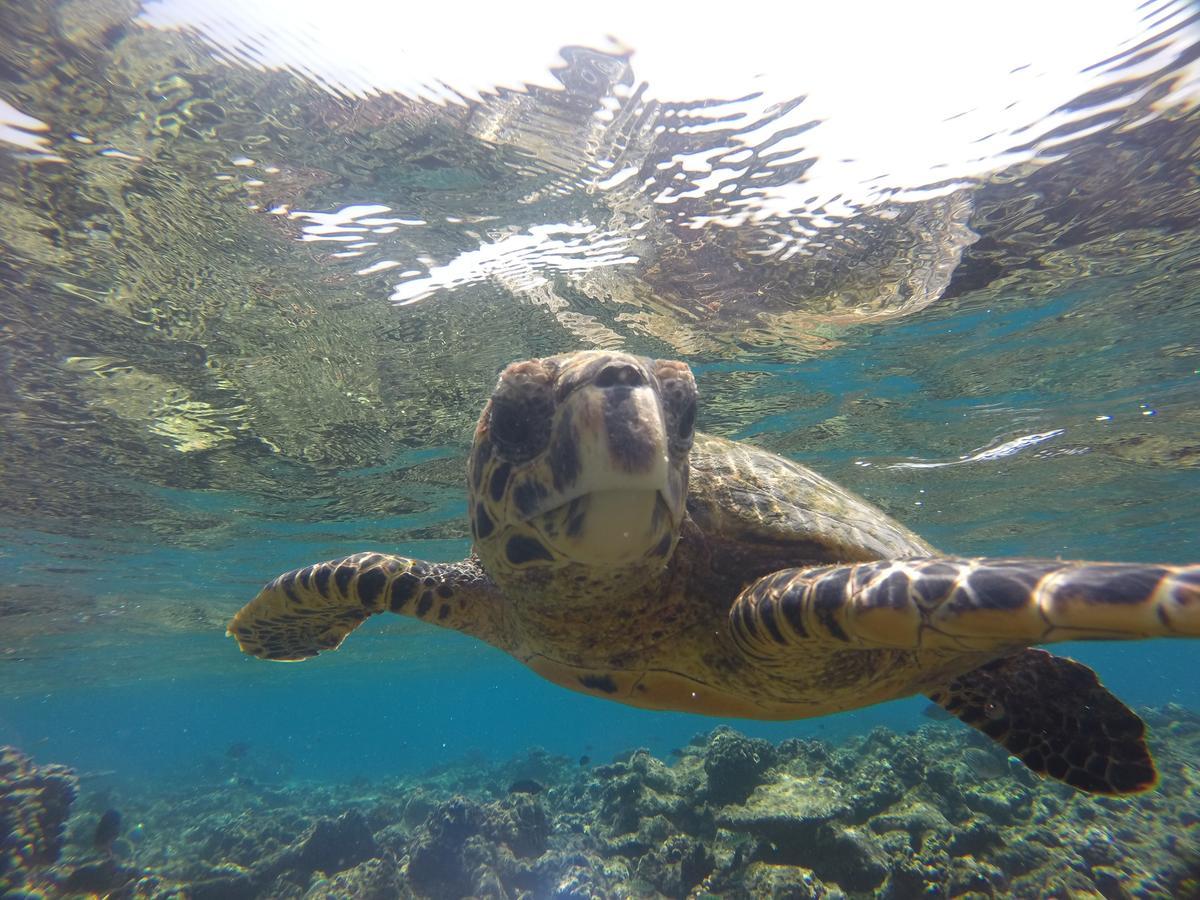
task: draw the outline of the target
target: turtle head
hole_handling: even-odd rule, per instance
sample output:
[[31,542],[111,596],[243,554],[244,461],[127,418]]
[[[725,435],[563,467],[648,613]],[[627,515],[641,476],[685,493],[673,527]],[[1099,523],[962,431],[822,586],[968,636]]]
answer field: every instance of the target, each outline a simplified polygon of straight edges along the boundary
[[686,364],[605,351],[587,351],[511,364],[501,373],[495,390],[479,420],[469,467],[472,530],[476,551],[489,574],[509,593],[529,595],[545,591],[552,579],[558,592],[570,582],[582,593],[618,579],[626,585],[638,570],[661,571],[674,549],[685,512],[689,453],[692,445],[697,396],[693,377]]

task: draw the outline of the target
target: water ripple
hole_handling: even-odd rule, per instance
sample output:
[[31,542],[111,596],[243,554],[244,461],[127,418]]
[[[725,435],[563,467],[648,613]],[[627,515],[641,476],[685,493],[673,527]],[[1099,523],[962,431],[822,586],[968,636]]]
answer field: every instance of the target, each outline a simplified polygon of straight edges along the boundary
[[[983,462],[990,462],[1013,456],[1029,448],[1065,434],[1065,429],[1054,429],[1049,431],[1024,435],[988,447],[982,448],[952,460],[924,460],[916,459],[886,464],[882,467],[889,469],[929,469]],[[859,465],[872,465],[862,461]]]

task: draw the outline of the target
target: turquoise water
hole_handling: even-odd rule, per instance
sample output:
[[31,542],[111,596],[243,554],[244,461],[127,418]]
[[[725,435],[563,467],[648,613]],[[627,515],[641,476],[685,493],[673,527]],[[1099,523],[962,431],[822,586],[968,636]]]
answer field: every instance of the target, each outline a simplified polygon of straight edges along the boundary
[[[28,636],[9,655],[7,669],[15,674],[1,721],[7,741],[87,770],[180,771],[243,740],[293,773],[324,777],[425,768],[470,753],[502,760],[532,744],[569,756],[605,757],[637,745],[665,754],[715,723],[709,718],[635,710],[570,693],[540,680],[498,650],[420,623],[386,616],[366,621],[339,652],[295,665],[268,664],[238,655],[218,616],[235,611],[273,574],[321,559],[372,549],[450,561],[466,555],[467,540],[384,541],[369,536],[436,526],[462,527],[466,488],[446,487],[446,499],[430,514],[306,523],[262,520],[247,512],[256,500],[222,491],[173,491],[167,496],[180,515],[225,516],[237,524],[237,533],[215,546],[194,550],[137,545],[77,571],[46,573],[96,553],[85,540],[62,542],[40,538],[5,560],[11,582],[38,579],[84,597],[91,591],[105,598],[60,637]],[[1169,431],[1173,414],[1190,408],[1195,376],[1180,365],[1172,378],[1144,372],[1121,361],[1139,356],[1137,345],[1105,335],[1106,347],[1088,348],[1087,368],[1128,372],[1125,383],[1097,393],[1069,389],[1017,390],[1000,383],[973,397],[938,396],[938,366],[967,365],[976,372],[999,371],[995,357],[1036,351],[1033,334],[1072,311],[1106,301],[1100,296],[1070,295],[1017,311],[922,315],[801,364],[698,363],[699,382],[747,373],[769,373],[769,385],[757,393],[768,408],[797,396],[801,408],[749,419],[730,435],[774,447],[835,416],[845,394],[884,398],[901,405],[913,443],[872,433],[870,423],[831,452],[796,450],[791,455],[875,499],[942,549],[965,555],[1015,555],[1181,562],[1197,558],[1200,511],[1184,499],[1200,488],[1195,469],[1097,462],[1098,451],[1038,458],[1037,448],[1002,459],[940,468],[878,471],[889,460],[935,454],[938,429],[957,428],[978,435],[957,446],[987,443],[996,421],[1025,406],[1029,433],[1067,423],[1067,433],[1045,443],[1053,451],[1078,447],[1109,423],[1088,423],[1095,411],[1141,427],[1143,406],[1155,409],[1152,425]],[[1131,704],[1200,706],[1194,648],[1184,642],[1136,642],[1116,645],[1065,645],[1058,649],[1098,669],[1107,685]],[[914,699],[823,719],[790,723],[736,722],[744,732],[777,740],[793,736],[836,738],[883,724],[905,732],[919,726],[925,701]],[[199,610],[213,621],[167,634],[144,620],[151,607]],[[351,473],[358,480],[383,479],[423,460],[406,450],[393,463]],[[1163,333],[1138,328],[1143,353],[1178,327],[1163,322]],[[462,447],[429,454],[465,466]]]
[[[579,349],[617,349],[689,363],[700,390],[698,429],[755,444],[808,465],[867,498],[949,554],[1186,563],[1200,561],[1200,206],[1195,21],[1186,3],[1148,11],[1115,3],[1049,50],[1037,39],[1083,11],[1016,11],[1036,24],[994,42],[1008,57],[978,46],[973,26],[934,4],[887,26],[937,49],[899,59],[895,43],[860,34],[862,56],[848,63],[835,51],[854,24],[835,11],[813,12],[807,55],[771,28],[736,39],[707,22],[666,22],[621,6],[611,26],[495,28],[492,44],[458,47],[452,23],[333,18],[319,6],[284,15],[269,4],[36,4],[5,7],[0,63],[0,743],[85,774],[65,860],[85,859],[93,805],[148,802],[131,783],[204,791],[238,773],[283,787],[422,776],[441,765],[498,766],[535,748],[601,763],[641,746],[663,761],[719,719],[638,710],[560,689],[483,643],[393,615],[371,618],[337,652],[289,666],[247,658],[223,632],[230,617],[281,571],[370,549],[447,562],[470,552],[465,471],[475,419],[507,362]],[[1060,645],[1133,708],[1200,710],[1196,646],[1184,641]],[[906,735],[929,723],[923,698],[910,698],[818,720],[728,723],[750,737],[844,742],[881,726]],[[173,868],[126,849],[122,858],[184,882],[201,877],[181,837]]]

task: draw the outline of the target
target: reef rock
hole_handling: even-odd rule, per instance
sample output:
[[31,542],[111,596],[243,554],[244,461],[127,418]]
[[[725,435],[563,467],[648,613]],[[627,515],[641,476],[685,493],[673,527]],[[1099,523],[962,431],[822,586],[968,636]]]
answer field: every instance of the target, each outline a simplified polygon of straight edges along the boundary
[[779,845],[813,844],[821,826],[848,813],[850,806],[841,798],[845,790],[837,781],[819,776],[797,776],[781,773],[778,779],[755,789],[744,804],[726,806],[717,813],[716,822],[722,828],[750,833]]
[[322,819],[315,823],[296,845],[284,851],[277,863],[281,868],[294,869],[304,872],[320,871],[327,872],[338,872],[378,855],[380,850],[362,814],[356,810],[352,810],[335,819]]
[[924,800],[913,798],[896,804],[884,812],[873,817],[870,824],[873,831],[880,834],[893,831],[904,831],[909,835],[914,846],[920,846],[929,831],[940,836],[951,833],[952,826],[943,813]]
[[[1181,710],[1170,709],[1151,738],[1163,772],[1161,790],[1130,798],[1090,797],[1005,767],[1001,776],[961,762],[979,739],[953,724],[930,724],[907,736],[879,730],[837,745],[794,739],[772,747],[720,727],[664,762],[642,749],[630,750],[608,765],[582,766],[536,751],[497,766],[469,758],[424,777],[340,786],[301,782],[268,794],[239,785],[144,788],[150,800],[124,796],[121,804],[146,827],[146,836],[98,862],[91,838],[94,816],[79,817],[56,864],[0,895],[26,896],[74,890],[162,900],[183,890],[193,900],[322,900],[345,896],[423,900],[474,898],[585,900],[613,897],[678,898],[874,898],[1023,896],[1200,897],[1200,838],[1198,834],[1200,730]],[[25,871],[36,851],[16,854],[9,840],[9,871]],[[11,772],[33,778],[28,761],[4,755]],[[5,784],[5,802],[39,799]]]
[[744,804],[727,806],[718,812],[716,823],[729,831],[748,833],[765,841],[767,846],[757,852],[762,861],[788,865],[798,865],[811,870],[822,880],[834,882],[842,889],[859,892],[873,890],[881,885],[890,873],[887,853],[876,837],[867,830],[849,826],[840,820],[852,816],[853,804],[844,799],[845,789],[838,781],[821,776],[795,776],[781,771],[774,780],[755,789]]
[[614,836],[638,831],[641,821],[645,818],[661,815],[681,830],[690,830],[697,816],[696,803],[687,794],[687,788],[672,769],[642,749],[630,756],[628,761],[594,768],[593,775],[600,783],[598,821],[610,829]]
[[509,896],[504,884],[536,881],[533,862],[545,853],[550,832],[549,820],[539,797],[527,794],[514,794],[503,800],[480,804],[459,796],[439,805],[430,815],[410,852],[407,875],[414,888],[433,897],[447,896],[500,897]]
[[464,864],[463,855],[467,840],[480,833],[486,814],[481,806],[462,797],[455,797],[435,808],[425,823],[425,833],[412,850],[407,870],[408,878],[417,890],[435,896],[464,896],[470,892],[471,886]]
[[694,887],[713,871],[715,860],[703,841],[684,835],[675,835],[668,838],[641,858],[636,871],[638,877],[651,884],[667,897],[686,897]]
[[113,858],[110,857],[76,867],[60,885],[67,895],[85,894],[90,895],[111,896],[122,890],[126,890],[139,879],[140,872],[135,868],[123,865]]
[[341,900],[351,897],[361,900],[395,900],[413,896],[403,882],[394,859],[376,859],[368,860],[330,878],[317,878],[304,894],[304,900]]
[[781,900],[844,900],[846,895],[839,888],[827,886],[808,869],[798,866],[769,864],[757,862],[750,865],[745,871],[741,888],[732,890],[729,895],[738,899],[747,898],[769,898]]
[[727,727],[720,727],[710,734],[704,760],[704,768],[708,781],[708,794],[711,801],[718,804],[739,803],[745,801],[752,791],[765,780],[765,772],[775,761],[775,749],[769,742],[761,739],[752,739]]
[[73,771],[65,766],[54,764],[39,766],[14,747],[0,747],[0,895],[6,895],[23,885],[31,871],[53,865],[59,858],[65,838],[65,824],[78,790],[78,780]]
[[868,758],[857,769],[853,778],[854,789],[847,798],[851,808],[850,814],[853,821],[862,822],[892,805],[902,798],[905,792],[905,787],[889,759]]
[[587,854],[572,854],[566,856],[547,858],[538,866],[539,884],[544,886],[544,890],[534,892],[534,896],[540,897],[544,896],[559,900],[605,900],[609,897],[622,895],[616,886],[629,880],[629,871],[617,860],[603,860]]
[[824,880],[833,882],[846,890],[860,892],[872,890],[880,886],[890,873],[888,857],[879,842],[867,832],[854,828],[843,828],[832,824],[822,828],[811,852],[810,861],[815,872]]
[[352,809],[335,819],[320,819],[292,844],[264,858],[248,870],[231,875],[223,875],[197,882],[192,888],[192,900],[234,900],[256,896],[275,880],[286,874],[304,883],[314,872],[336,873],[379,855],[381,851],[370,831],[361,812]]

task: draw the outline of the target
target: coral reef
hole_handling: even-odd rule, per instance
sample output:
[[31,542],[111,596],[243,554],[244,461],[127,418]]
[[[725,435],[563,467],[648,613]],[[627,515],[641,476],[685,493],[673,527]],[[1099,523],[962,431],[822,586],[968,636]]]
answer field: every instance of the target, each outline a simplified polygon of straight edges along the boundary
[[[1098,897],[1200,897],[1200,717],[1177,706],[1145,711],[1164,776],[1159,790],[1131,798],[1094,797],[1036,777],[954,722],[930,724],[903,736],[881,728],[838,745],[792,739],[775,745],[720,727],[662,761],[643,748],[623,753],[606,765],[582,766],[536,749],[499,765],[474,758],[424,775],[373,782],[360,777],[345,785],[287,782],[267,784],[244,778],[193,786],[130,784],[95,799],[92,809],[118,798],[135,830],[99,859],[86,840],[96,822],[95,812],[77,811],[61,859],[55,862],[65,807],[60,801],[40,849],[10,856],[9,869],[57,890],[156,898],[410,898],[721,898]],[[29,783],[74,785],[59,768],[36,768],[10,750],[3,758]],[[16,792],[6,780],[4,802]]]
[[255,897],[286,874],[306,881],[316,872],[339,872],[379,856],[380,850],[361,812],[351,809],[336,819],[320,818],[291,844],[266,856],[245,870],[196,882],[191,887],[191,900],[220,900],[224,898]]
[[46,867],[56,862],[63,846],[68,815],[77,793],[78,780],[71,770],[59,765],[35,765],[31,759],[12,747],[0,747],[0,895],[7,896],[22,888],[29,872]]
[[707,780],[707,791],[710,801],[721,802],[741,802],[763,781],[765,774],[775,757],[774,748],[765,740],[748,738],[727,727],[715,729],[709,739],[704,757],[704,769]]

